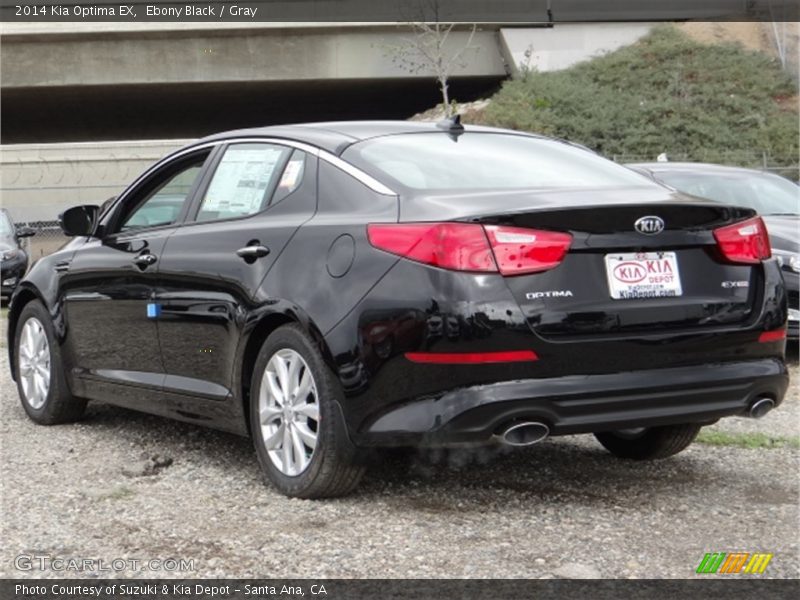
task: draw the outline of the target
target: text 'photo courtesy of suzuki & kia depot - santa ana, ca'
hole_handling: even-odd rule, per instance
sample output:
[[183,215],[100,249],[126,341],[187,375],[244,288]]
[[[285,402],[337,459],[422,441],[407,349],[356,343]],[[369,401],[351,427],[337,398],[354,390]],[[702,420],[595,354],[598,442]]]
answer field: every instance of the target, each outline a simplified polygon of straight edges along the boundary
[[8,329],[11,367],[25,411],[36,423],[53,424],[80,418],[88,401],[97,400],[251,436],[264,477],[286,495],[310,498],[344,495],[357,487],[373,447],[475,444],[531,445],[553,435],[592,434],[616,457],[640,460],[665,458],[686,449],[702,427],[727,416],[762,416],[781,403],[789,381],[784,363],[788,301],[778,260],[773,257],[765,224],[753,209],[689,197],[571,143],[519,132],[463,125],[453,119],[439,123],[357,122],[280,126],[229,132],[202,139],[159,161],[105,208],[77,206],[62,213],[61,226],[72,242],[37,262],[13,292]]

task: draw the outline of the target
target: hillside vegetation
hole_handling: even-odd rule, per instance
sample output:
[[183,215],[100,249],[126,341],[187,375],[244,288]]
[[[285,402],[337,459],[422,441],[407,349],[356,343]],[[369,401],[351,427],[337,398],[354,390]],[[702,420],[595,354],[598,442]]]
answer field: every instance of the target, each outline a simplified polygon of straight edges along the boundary
[[622,160],[653,159],[665,151],[672,160],[683,159],[755,166],[796,166],[798,161],[798,109],[795,83],[783,72],[775,58],[732,44],[706,45],[693,40],[673,26],[659,26],[637,43],[562,71],[550,72],[529,72],[519,79],[506,82],[479,118],[482,123],[542,133],[580,142],[607,156]]

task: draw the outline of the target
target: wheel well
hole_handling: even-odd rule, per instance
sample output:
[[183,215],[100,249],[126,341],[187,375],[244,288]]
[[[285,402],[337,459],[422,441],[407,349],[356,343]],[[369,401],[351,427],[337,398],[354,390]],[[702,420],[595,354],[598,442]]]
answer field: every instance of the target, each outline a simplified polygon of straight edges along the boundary
[[240,385],[241,389],[242,408],[249,432],[250,425],[249,394],[251,381],[255,363],[262,344],[272,332],[281,326],[298,322],[287,314],[272,314],[263,318],[257,325],[250,335],[245,348],[243,356]]
[[7,325],[7,335],[9,363],[12,379],[15,379],[15,355],[14,340],[17,323],[19,316],[26,305],[30,302],[38,299],[37,294],[29,289],[22,289],[17,292],[14,302],[9,311]]
[[249,395],[252,376],[257,357],[263,343],[276,329],[284,325],[297,323],[316,343],[324,361],[334,370],[334,360],[321,332],[312,321],[300,318],[291,313],[275,313],[263,317],[253,330],[248,339],[242,357],[242,367],[240,373],[239,387],[241,394],[242,409],[245,419],[248,432],[250,427]]

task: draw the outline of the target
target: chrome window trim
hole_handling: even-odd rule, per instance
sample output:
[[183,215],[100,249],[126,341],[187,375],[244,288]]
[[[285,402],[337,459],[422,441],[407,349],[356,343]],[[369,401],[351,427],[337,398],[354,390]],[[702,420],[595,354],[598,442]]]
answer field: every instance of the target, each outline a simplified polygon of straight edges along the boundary
[[128,196],[128,191],[136,187],[139,183],[165,164],[189,154],[206,149],[211,149],[221,145],[239,143],[272,143],[292,147],[306,152],[323,160],[345,172],[365,185],[375,192],[382,195],[397,196],[397,193],[367,173],[329,152],[308,144],[287,139],[266,137],[245,137],[241,138],[229,138],[192,146],[176,152],[163,158],[146,171],[130,184],[115,202],[122,201]]
[[390,196],[397,196],[398,194],[376,179],[351,164],[336,156],[324,150],[319,150],[319,157],[329,163],[355,178],[377,193]]

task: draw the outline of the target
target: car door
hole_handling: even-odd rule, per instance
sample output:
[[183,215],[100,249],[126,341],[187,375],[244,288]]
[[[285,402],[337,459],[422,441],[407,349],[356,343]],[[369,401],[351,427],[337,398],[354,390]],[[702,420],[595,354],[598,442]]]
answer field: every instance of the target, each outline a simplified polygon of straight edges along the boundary
[[255,298],[259,286],[283,249],[299,226],[313,216],[316,206],[316,156],[281,142],[241,142],[228,144],[219,154],[196,197],[187,221],[169,239],[160,264],[156,297],[160,310],[158,320],[159,340],[166,373],[164,391],[212,400],[224,400],[230,395],[237,346],[245,319],[254,306],[264,300]]
[[159,350],[152,303],[159,260],[168,237],[185,217],[210,150],[205,149],[184,155],[156,169],[127,191],[116,205],[103,219],[96,237],[88,238],[72,257],[71,262],[56,266],[62,271],[61,286],[65,309],[69,350],[66,354],[74,364],[68,366],[76,377],[77,393],[92,398],[102,398],[110,394],[126,394],[124,387],[137,386],[146,393],[136,392],[135,399],[145,401],[149,389],[152,399],[163,384],[164,370]]

